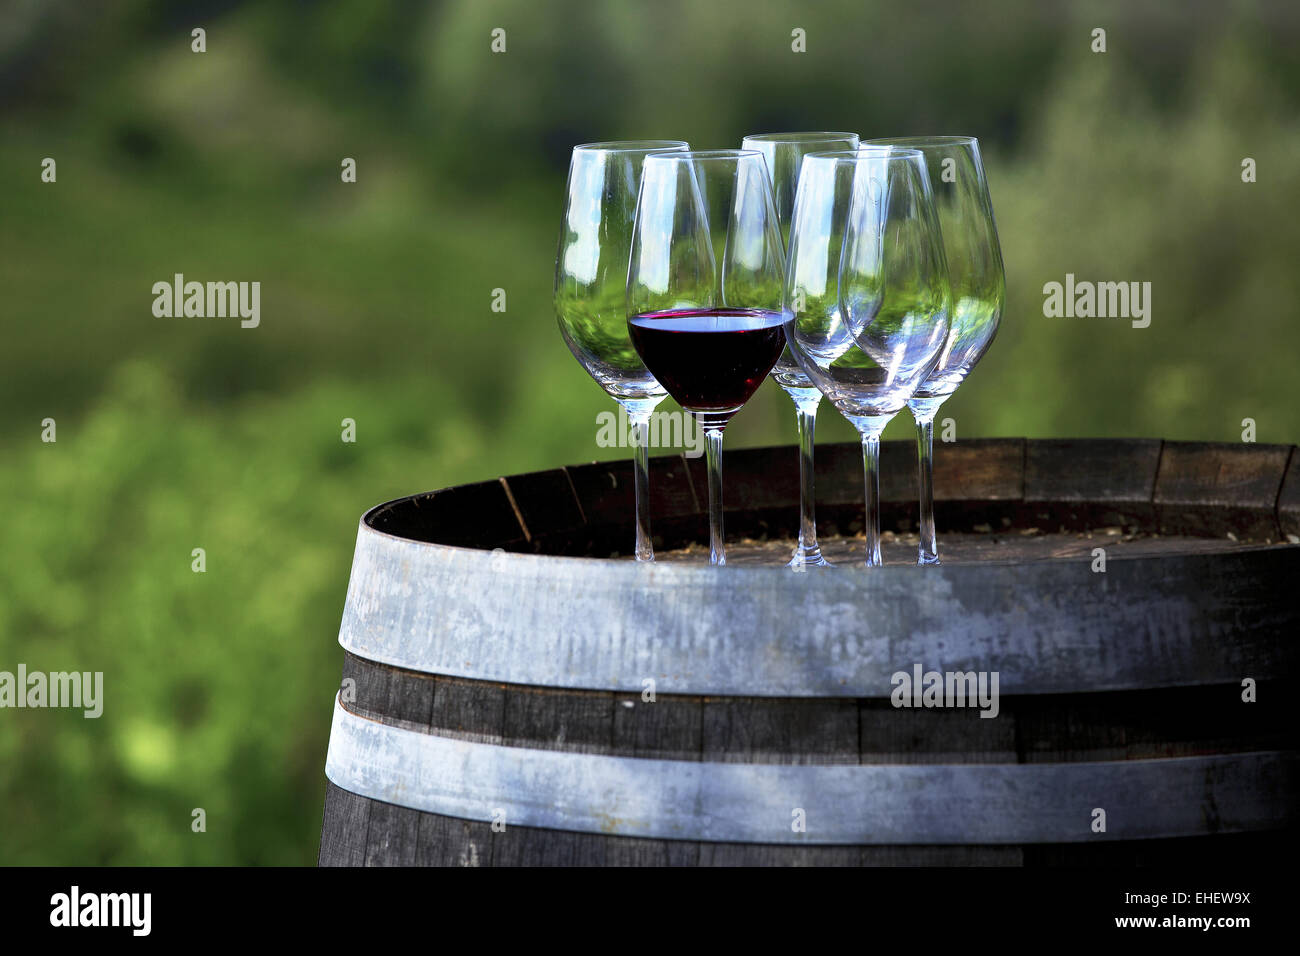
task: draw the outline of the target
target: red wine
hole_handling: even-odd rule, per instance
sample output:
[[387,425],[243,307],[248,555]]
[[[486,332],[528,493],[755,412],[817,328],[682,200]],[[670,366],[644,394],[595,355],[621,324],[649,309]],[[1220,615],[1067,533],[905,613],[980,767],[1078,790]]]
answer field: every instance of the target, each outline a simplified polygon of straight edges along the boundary
[[753,309],[716,308],[672,310],[635,315],[628,320],[631,342],[650,372],[683,408],[695,412],[732,413],[744,405],[771,370],[785,347],[782,312]]

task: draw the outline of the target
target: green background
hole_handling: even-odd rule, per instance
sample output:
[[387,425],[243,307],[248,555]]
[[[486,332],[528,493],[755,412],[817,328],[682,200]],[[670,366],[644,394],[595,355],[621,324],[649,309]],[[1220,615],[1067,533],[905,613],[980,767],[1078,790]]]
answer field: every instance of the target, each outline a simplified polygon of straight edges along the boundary
[[[1249,416],[1264,443],[1300,439],[1294,384],[1300,244],[1300,26],[1293,3],[994,3],[568,2],[10,2],[0,6],[0,502],[0,669],[104,671],[105,715],[88,721],[75,711],[0,710],[0,863],[312,864],[317,853],[331,703],[342,661],[336,638],[358,515],[373,503],[416,491],[623,453],[596,447],[596,414],[615,407],[567,353],[549,302],[567,154],[574,143],[613,138],[683,137],[699,148],[737,146],[746,132],[832,128],[874,136],[932,132],[980,136],[1006,260],[1008,302],[995,346],[939,416],[954,418],[958,436],[1140,436],[1237,441]],[[155,319],[151,284],[180,272],[195,280],[261,281],[261,327],[243,330],[236,319]],[[1152,326],[1138,330],[1125,320],[1044,318],[1042,285],[1070,272],[1079,279],[1152,282]],[[793,442],[793,406],[769,383],[728,429],[728,447]],[[850,441],[850,427],[825,405],[819,438]],[[340,182],[342,157],[357,159],[357,183]],[[207,29],[207,53],[191,53],[191,28]],[[492,28],[507,30],[507,53],[489,51]],[[1242,158],[1258,161],[1258,183],[1241,182]],[[42,158],[57,160],[57,183],[40,182]],[[57,420],[57,443],[41,442],[41,419]],[[1107,29],[1107,52],[1090,52],[1094,27]],[[356,444],[340,441],[342,418],[356,419]],[[190,831],[194,807],[207,811],[207,833]],[[807,53],[791,52],[793,28],[806,30]],[[206,549],[207,572],[191,572],[193,548]],[[494,288],[507,290],[507,312],[490,311]],[[910,422],[896,420],[886,437],[908,437]]]

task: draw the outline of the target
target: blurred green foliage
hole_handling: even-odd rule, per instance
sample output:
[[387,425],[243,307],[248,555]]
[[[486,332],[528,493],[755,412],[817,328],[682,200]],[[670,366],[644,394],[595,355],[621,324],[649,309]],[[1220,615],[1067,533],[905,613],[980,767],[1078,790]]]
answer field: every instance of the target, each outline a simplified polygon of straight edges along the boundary
[[[958,435],[1131,435],[1238,440],[1244,416],[1256,419],[1260,442],[1300,439],[1294,384],[1300,244],[1300,25],[1294,4],[950,3],[645,2],[124,0],[108,4],[13,2],[0,12],[0,260],[5,348],[0,363],[0,499],[6,503],[0,571],[0,670],[103,670],[106,702],[99,721],[68,711],[0,711],[0,863],[312,863],[317,846],[330,709],[342,656],[335,642],[357,517],[369,504],[414,491],[621,453],[596,447],[596,414],[613,406],[567,353],[551,311],[552,268],[568,150],[578,141],[677,136],[702,147],[738,145],[745,132],[826,128],[880,135],[971,132],[982,139],[1008,274],[1008,306],[993,349],[939,416],[955,418]],[[262,326],[243,330],[235,320],[154,318],[151,285],[180,271],[192,279],[261,281]],[[1121,320],[1044,318],[1041,286],[1070,272],[1080,279],[1152,282],[1153,324],[1139,331]],[[793,441],[793,408],[775,386],[765,386],[729,430],[728,447]],[[852,430],[827,407],[819,438],[849,441]],[[489,52],[491,28],[507,29],[507,53]],[[357,183],[340,183],[342,157],[357,158]],[[1091,29],[1107,29],[1108,52],[1090,53]],[[58,443],[39,441],[44,417],[57,419]],[[207,29],[207,53],[189,51],[194,26]],[[42,158],[57,159],[57,183],[40,182]],[[1258,161],[1258,183],[1241,182],[1242,158]],[[807,54],[790,52],[792,28],[807,31]],[[341,419],[356,419],[357,443],[340,442]],[[191,833],[192,808],[207,810],[207,833]],[[507,289],[507,313],[490,311],[492,289]],[[190,571],[193,548],[206,549],[207,572]],[[907,437],[910,423],[898,420],[886,437]]]

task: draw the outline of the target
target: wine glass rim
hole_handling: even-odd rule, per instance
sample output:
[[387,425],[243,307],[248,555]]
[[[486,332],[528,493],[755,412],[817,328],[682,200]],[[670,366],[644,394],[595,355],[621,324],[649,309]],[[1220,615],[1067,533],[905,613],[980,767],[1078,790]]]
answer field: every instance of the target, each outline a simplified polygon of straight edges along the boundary
[[860,140],[859,134],[846,131],[806,131],[802,132],[770,133],[749,134],[744,137],[744,142],[757,141],[775,143],[801,143],[823,139],[827,140],[848,139]]
[[601,152],[653,152],[658,151],[667,152],[688,150],[690,145],[686,141],[668,140],[630,140],[626,141],[604,141],[580,144],[573,147],[574,152],[582,151]]
[[762,151],[747,149],[711,149],[705,150],[666,151],[650,154],[646,160],[691,161],[709,161],[749,159],[754,158],[762,159]]
[[852,150],[823,151],[806,154],[804,160],[829,160],[849,162],[864,161],[875,159],[912,161],[924,157],[920,149],[880,145],[871,145]]
[[970,145],[979,143],[975,136],[959,135],[922,135],[920,136],[888,137],[877,137],[861,141],[863,145],[879,146],[896,144],[902,146],[941,145]]

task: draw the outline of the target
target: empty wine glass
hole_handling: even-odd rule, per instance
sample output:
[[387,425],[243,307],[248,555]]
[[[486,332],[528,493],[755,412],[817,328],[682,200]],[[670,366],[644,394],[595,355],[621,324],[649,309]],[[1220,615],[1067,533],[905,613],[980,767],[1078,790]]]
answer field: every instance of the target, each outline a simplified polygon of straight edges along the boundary
[[[818,544],[815,517],[814,454],[816,416],[822,395],[800,368],[787,347],[770,375],[792,400],[796,408],[800,461],[800,515],[799,540],[788,566],[801,571],[811,566],[830,567]],[[755,134],[744,137],[742,148],[761,151],[773,181],[773,192],[783,240],[787,246],[797,185],[803,157],[812,152],[852,150],[859,146],[859,137],[854,132],[815,132]]]
[[573,148],[568,178],[564,214],[555,271],[554,304],[560,330],[571,352],[602,388],[624,407],[635,430],[634,471],[636,540],[635,553],[637,561],[653,561],[648,494],[648,421],[666,393],[638,356],[629,339],[625,306],[625,287],[635,211],[643,161],[650,152],[689,149],[684,141],[630,141],[585,144]]
[[754,150],[654,153],[645,159],[627,276],[627,321],[632,343],[648,369],[675,400],[699,422],[705,434],[709,497],[711,564],[725,565],[721,469],[722,431],[771,370],[784,347],[783,314],[784,252],[769,179],[762,155]]
[[923,155],[917,150],[865,146],[854,152],[811,154],[803,160],[792,229],[787,277],[787,340],[801,368],[862,435],[866,502],[866,566],[880,566],[879,439],[887,423],[903,408],[932,368],[948,335],[951,300],[944,252]]
[[932,476],[933,422],[938,408],[957,388],[993,342],[1006,298],[1004,270],[994,215],[976,138],[967,136],[936,136],[874,139],[867,143],[917,149],[923,154],[928,168],[947,259],[953,302],[951,329],[935,367],[908,403],[917,427],[920,498],[920,541],[918,559],[920,565],[939,565],[934,517]]

